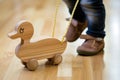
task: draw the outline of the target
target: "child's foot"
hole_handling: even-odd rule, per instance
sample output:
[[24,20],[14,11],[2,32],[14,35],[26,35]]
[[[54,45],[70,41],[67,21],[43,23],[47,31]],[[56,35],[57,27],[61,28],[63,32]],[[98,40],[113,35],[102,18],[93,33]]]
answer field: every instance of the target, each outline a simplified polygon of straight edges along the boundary
[[103,50],[104,46],[104,40],[101,38],[96,38],[89,35],[81,35],[81,38],[86,40],[84,42],[81,46],[80,45],[77,49],[77,51],[79,55],[86,56],[91,56],[96,54]]
[[87,27],[87,23],[85,22],[86,23],[81,23],[74,19],[72,19],[72,21],[70,25],[66,34],[66,39],[68,42],[72,42],[78,39],[80,36],[83,30]]

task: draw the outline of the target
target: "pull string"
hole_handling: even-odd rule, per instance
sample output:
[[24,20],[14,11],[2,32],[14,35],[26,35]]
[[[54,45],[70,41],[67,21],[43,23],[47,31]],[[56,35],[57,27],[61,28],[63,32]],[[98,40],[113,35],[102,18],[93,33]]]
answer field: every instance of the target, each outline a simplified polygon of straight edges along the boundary
[[[52,37],[54,37],[55,33],[56,25],[57,20],[57,16],[60,4],[61,4],[62,0],[56,0],[56,7],[54,19],[53,29],[52,33]],[[65,32],[64,36],[62,38],[61,42],[64,42],[66,34],[68,30],[69,25],[70,25],[74,14],[76,9],[79,2],[79,0],[77,0],[74,7],[71,15],[70,20],[68,24],[67,30]]]
[[52,36],[54,39],[55,34],[56,24],[57,20],[57,16],[60,5],[62,0],[56,0],[56,6],[54,18],[54,22],[53,27]]
[[77,0],[73,9],[70,19],[70,21],[69,21],[67,29],[63,37],[62,36],[62,41],[60,42],[64,42],[65,41],[65,37],[68,30],[68,28],[70,25],[73,17],[76,9],[79,2],[79,0]]

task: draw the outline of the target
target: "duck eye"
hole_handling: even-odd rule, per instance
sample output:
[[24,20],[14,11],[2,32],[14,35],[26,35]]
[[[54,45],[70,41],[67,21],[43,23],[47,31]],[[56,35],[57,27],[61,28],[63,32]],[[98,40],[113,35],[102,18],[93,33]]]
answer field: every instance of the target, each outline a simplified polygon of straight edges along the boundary
[[20,28],[20,33],[23,33],[24,32],[24,28]]

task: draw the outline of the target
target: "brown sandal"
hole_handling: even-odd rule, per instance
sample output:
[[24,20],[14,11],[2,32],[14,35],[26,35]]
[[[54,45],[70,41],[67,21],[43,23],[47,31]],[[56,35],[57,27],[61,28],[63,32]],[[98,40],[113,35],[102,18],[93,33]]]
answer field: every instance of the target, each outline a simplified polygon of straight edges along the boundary
[[89,35],[81,35],[80,37],[81,39],[85,39],[84,43],[80,46],[77,48],[77,51],[79,55],[88,56],[96,55],[97,54],[101,51],[103,50],[104,46],[104,39],[102,38],[96,38]]

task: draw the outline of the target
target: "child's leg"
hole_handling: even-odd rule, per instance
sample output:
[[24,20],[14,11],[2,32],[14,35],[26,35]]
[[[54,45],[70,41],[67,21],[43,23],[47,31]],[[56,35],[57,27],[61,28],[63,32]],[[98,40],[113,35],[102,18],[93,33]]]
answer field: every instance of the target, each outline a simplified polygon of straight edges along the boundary
[[[73,18],[81,22],[85,22],[86,17],[85,16],[85,15],[80,6],[80,1],[78,4],[75,12]],[[72,12],[74,7],[77,0],[63,0],[67,5],[69,9],[70,15]]]
[[88,29],[87,34],[88,34],[94,37],[99,37],[104,38],[105,34],[104,27],[105,29],[105,9],[103,4],[103,0],[81,0],[80,4],[81,2],[81,6],[85,13],[87,18],[88,24]]
[[90,56],[97,54],[101,51],[103,50],[104,46],[104,39],[103,39],[105,36],[105,30],[104,32],[105,24],[105,9],[103,3],[103,1],[101,0],[81,0],[81,6],[86,15],[87,23],[88,21],[88,29],[87,33],[88,35],[83,36],[82,34],[81,38],[85,39],[84,43],[80,46],[77,48],[77,51],[79,55]]

